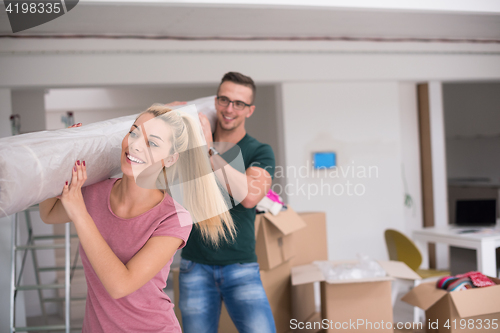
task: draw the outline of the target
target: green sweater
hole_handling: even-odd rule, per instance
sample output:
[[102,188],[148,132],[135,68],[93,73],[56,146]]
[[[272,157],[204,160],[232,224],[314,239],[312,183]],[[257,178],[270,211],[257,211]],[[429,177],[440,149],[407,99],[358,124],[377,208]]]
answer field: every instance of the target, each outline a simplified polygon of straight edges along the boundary
[[[229,210],[234,221],[237,233],[234,241],[227,242],[222,241],[218,248],[204,241],[198,228],[194,225],[186,246],[182,249],[181,257],[198,263],[210,265],[226,265],[238,263],[245,263],[256,262],[257,258],[255,252],[255,207],[247,208],[239,204]],[[267,171],[272,177],[274,176],[275,162],[274,154],[272,149],[269,145],[261,143],[247,134],[240,140],[237,144],[241,151],[244,162],[244,166],[245,170],[251,167],[259,167]],[[238,152],[237,149],[232,149],[220,156],[230,162]]]

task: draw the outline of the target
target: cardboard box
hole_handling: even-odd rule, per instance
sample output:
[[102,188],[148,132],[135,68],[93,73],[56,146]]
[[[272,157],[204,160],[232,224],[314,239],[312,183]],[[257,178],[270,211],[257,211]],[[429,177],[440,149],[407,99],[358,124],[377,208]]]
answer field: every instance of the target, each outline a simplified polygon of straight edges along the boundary
[[[284,333],[288,331],[290,327],[291,309],[291,286],[290,275],[291,267],[289,262],[286,262],[281,265],[271,270],[264,271],[260,271],[262,283],[267,295],[276,325],[277,333]],[[219,333],[238,333],[223,303],[219,323]],[[175,306],[174,310],[182,328],[181,314],[177,305],[179,298],[179,287],[178,283],[179,277],[179,268],[172,269],[173,275],[174,302]]]
[[256,237],[256,252],[261,270],[269,270],[274,268],[291,259],[295,253],[292,243],[292,233],[306,227],[306,224],[297,213],[296,214],[290,206],[286,211],[280,212],[277,216],[267,213],[257,215],[255,223]]
[[[311,263],[316,260],[324,261],[328,260],[327,239],[326,218],[325,213],[321,212],[298,213],[299,215],[306,223],[306,227],[297,232],[292,234],[292,239],[293,247],[297,249],[295,256],[290,260],[292,267]],[[292,318],[297,320],[297,322],[321,322],[321,311],[316,307],[315,290],[314,284],[305,284],[292,286]],[[309,333],[316,332],[318,330],[298,329],[294,332],[305,332]],[[319,296],[317,302],[319,304]],[[319,288],[319,282],[317,287]]]
[[237,329],[229,315],[225,306],[224,301],[222,304],[221,313],[219,321],[219,324],[218,333],[239,333]]
[[[388,275],[384,277],[349,280],[340,280],[328,283],[319,268],[314,264],[292,267],[292,285],[302,285],[321,281],[321,306],[322,318],[329,320],[327,332],[393,332],[393,314],[391,296],[391,282],[394,278],[411,279],[420,279],[420,277],[404,263],[395,261],[378,261]],[[357,261],[336,261],[331,264],[355,263]]]
[[[291,289],[292,309],[292,314],[291,318],[295,319],[299,322],[307,322],[309,318],[313,316],[317,312],[316,303],[314,283],[308,283],[306,284],[296,285],[292,285]],[[304,332],[300,330],[296,330],[299,332]]]
[[322,316],[321,312],[315,312],[309,317],[302,321],[290,321],[290,329],[287,333],[298,333],[296,332],[305,333],[313,333],[324,332],[323,328],[322,320]]
[[[426,321],[425,326],[427,332],[448,332],[452,333],[459,332],[500,332],[500,279],[490,277],[497,285],[495,286],[450,292],[437,288],[435,282],[424,283],[414,288],[401,299],[412,305],[424,309],[426,313]],[[485,328],[489,322],[489,329]]]
[[299,217],[305,222],[306,226],[297,233],[292,233],[291,235],[293,247],[296,251],[295,255],[291,258],[292,267],[302,265],[309,264],[317,260],[328,260],[327,232],[326,223],[326,216],[324,212],[305,212],[303,213],[298,213]]

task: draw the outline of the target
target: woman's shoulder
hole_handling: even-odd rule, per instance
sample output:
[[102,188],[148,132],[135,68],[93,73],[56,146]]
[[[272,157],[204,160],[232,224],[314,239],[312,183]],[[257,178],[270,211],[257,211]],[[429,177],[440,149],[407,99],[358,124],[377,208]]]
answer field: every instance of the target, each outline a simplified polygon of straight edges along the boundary
[[161,212],[165,216],[164,220],[178,224],[181,226],[187,226],[187,225],[191,226],[193,222],[190,214],[182,205],[169,195],[165,193],[165,197],[162,203],[161,208]]
[[158,236],[170,236],[184,240],[179,249],[185,246],[186,243],[192,229],[193,222],[189,213],[186,209],[167,194],[166,193],[159,212],[163,214],[160,218],[160,220],[151,237]]

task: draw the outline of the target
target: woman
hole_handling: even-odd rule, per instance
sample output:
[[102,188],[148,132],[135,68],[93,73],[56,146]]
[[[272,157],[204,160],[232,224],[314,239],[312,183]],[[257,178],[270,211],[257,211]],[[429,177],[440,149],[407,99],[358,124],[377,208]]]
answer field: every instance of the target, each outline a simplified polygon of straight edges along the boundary
[[[75,225],[80,241],[80,247],[88,288],[83,332],[181,332],[171,301],[163,291],[174,253],[184,246],[191,230],[192,220],[199,221],[195,226],[200,228],[207,241],[217,244],[220,239],[234,238],[234,225],[214,176],[207,171],[209,161],[199,130],[191,117],[185,113],[160,105],[153,105],[136,119],[129,132],[122,141],[121,168],[124,176],[120,179],[110,179],[82,188],[86,178],[86,162],[77,161],[72,171],[71,183],[66,182],[61,195],[40,203],[40,216],[45,223],[63,223],[72,221]],[[184,194],[183,202],[190,214],[171,198],[168,185],[165,191],[159,190],[157,186],[166,185],[170,182],[181,185]]]

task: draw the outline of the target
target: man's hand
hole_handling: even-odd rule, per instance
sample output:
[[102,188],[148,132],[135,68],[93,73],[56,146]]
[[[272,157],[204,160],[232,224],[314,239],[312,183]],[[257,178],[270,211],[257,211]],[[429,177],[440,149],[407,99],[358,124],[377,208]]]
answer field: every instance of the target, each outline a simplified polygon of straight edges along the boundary
[[203,133],[206,141],[207,147],[211,147],[213,146],[213,142],[211,126],[207,116],[201,113],[198,113],[199,118]]

